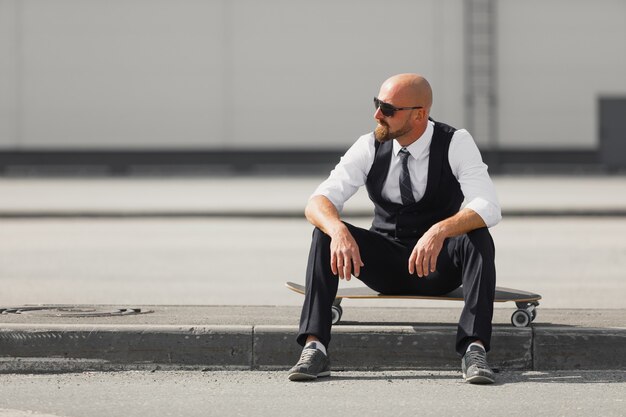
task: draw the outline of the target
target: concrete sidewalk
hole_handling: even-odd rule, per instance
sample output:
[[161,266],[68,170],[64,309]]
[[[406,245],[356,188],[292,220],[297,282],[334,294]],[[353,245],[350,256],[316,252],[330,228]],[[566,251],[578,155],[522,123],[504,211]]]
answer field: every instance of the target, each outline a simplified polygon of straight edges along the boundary
[[[249,306],[47,306],[36,309],[4,309],[0,318],[0,372],[62,372],[149,369],[286,369],[297,361],[300,349],[295,340],[299,307]],[[495,310],[493,344],[490,360],[495,368],[510,370],[531,370],[626,369],[626,310],[539,310],[536,322],[529,328],[515,328],[510,323],[510,315],[515,309],[512,303],[510,309],[500,308]],[[333,328],[332,358],[334,369],[366,370],[381,369],[458,369],[459,360],[454,351],[456,324],[460,310],[456,308],[350,308],[345,311],[342,322]]]
[[[305,203],[323,177],[274,177],[222,177],[200,178],[148,178],[38,179],[0,179],[0,218],[25,217],[72,217],[77,216],[146,217],[240,216],[261,217],[302,217]],[[504,215],[538,216],[567,215],[626,215],[626,176],[555,176],[511,177],[501,176],[494,179]],[[362,188],[344,207],[345,216],[372,216],[372,205]]]

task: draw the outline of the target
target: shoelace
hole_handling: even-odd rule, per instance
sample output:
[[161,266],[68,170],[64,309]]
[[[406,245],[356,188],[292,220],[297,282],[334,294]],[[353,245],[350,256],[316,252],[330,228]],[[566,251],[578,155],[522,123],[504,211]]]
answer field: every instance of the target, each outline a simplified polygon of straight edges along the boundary
[[488,368],[488,367],[485,356],[482,352],[472,351],[470,351],[465,354],[469,355],[469,359],[470,367],[472,363],[473,364],[477,366],[479,368]]
[[302,353],[299,361],[298,364],[299,365],[306,363],[306,362],[310,362],[315,354],[317,349],[304,349]]

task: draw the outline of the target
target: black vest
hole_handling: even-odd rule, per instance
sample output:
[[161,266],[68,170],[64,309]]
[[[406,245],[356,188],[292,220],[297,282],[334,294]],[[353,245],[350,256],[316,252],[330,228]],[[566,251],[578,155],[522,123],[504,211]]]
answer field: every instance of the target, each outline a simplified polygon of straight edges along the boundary
[[457,213],[460,208],[464,198],[460,185],[452,172],[448,158],[448,152],[452,136],[456,129],[443,123],[435,122],[433,135],[430,147],[428,175],[425,193],[419,201],[409,205],[398,204],[385,199],[382,195],[383,186],[387,177],[392,156],[393,140],[382,143],[375,141],[375,155],[373,164],[367,176],[366,186],[369,196],[375,206],[375,214],[371,230],[399,239],[419,239],[432,225]]

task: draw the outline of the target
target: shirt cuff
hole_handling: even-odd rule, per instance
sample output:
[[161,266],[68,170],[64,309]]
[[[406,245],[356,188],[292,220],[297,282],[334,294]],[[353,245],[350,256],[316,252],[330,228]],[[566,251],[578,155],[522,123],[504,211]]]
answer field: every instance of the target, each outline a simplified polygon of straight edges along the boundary
[[316,196],[323,196],[327,198],[335,207],[338,213],[341,214],[343,209],[343,204],[338,202],[333,198],[332,193],[331,193],[327,191],[320,191],[316,190],[309,198],[309,200]]
[[480,197],[476,197],[467,204],[466,203],[465,208],[468,208],[474,211],[482,218],[485,223],[487,227],[492,227],[499,223],[502,217],[500,207]]

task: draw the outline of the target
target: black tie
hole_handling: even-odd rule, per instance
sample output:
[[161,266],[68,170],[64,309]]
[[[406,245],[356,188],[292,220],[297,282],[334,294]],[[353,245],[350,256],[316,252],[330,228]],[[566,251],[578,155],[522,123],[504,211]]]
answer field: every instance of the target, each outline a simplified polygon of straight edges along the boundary
[[402,202],[405,205],[416,203],[412,192],[411,180],[408,168],[408,161],[409,153],[406,148],[402,148],[399,152],[402,159],[402,169],[400,175],[399,182]]

